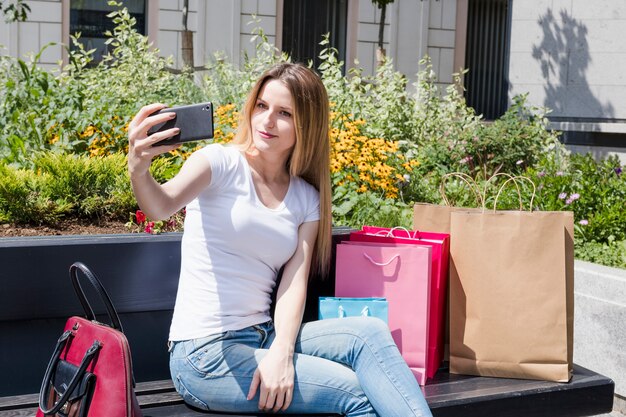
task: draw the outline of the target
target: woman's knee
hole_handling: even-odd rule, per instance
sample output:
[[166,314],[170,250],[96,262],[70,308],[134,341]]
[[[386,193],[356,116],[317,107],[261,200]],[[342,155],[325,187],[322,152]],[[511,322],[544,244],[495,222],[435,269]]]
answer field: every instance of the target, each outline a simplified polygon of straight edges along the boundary
[[382,320],[376,317],[352,317],[347,319],[351,322],[347,323],[354,332],[357,335],[363,338],[380,337],[384,338],[391,337],[388,325]]

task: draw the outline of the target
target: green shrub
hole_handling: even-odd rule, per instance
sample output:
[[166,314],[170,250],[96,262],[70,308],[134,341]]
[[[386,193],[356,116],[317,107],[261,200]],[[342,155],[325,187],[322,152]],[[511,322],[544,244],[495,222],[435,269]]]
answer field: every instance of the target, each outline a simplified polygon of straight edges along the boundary
[[71,214],[73,208],[71,203],[62,197],[56,198],[50,194],[50,184],[54,183],[54,178],[48,174],[25,169],[16,169],[0,163],[0,221],[5,222],[36,224],[52,224]]

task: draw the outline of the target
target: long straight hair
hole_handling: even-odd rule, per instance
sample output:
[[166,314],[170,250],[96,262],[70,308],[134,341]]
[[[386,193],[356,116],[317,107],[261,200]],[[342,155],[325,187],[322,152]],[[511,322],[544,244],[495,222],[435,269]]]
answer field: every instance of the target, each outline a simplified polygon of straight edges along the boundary
[[252,89],[245,104],[237,133],[232,143],[247,151],[252,146],[251,119],[259,93],[265,84],[271,80],[279,80],[287,87],[291,94],[294,104],[294,119],[296,138],[296,143],[287,162],[287,169],[290,175],[300,177],[316,188],[320,197],[320,219],[312,266],[313,271],[325,276],[329,272],[331,251],[331,222],[332,216],[331,207],[329,121],[329,104],[327,92],[319,76],[312,70],[301,64],[281,63],[270,68],[261,76]]

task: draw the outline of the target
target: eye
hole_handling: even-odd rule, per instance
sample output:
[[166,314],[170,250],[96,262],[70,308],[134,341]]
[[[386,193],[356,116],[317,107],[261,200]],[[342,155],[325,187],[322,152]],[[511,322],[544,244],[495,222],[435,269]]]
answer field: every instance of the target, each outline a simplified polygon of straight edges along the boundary
[[261,101],[257,102],[255,107],[261,109],[266,109],[269,107],[263,102],[259,102]]
[[282,111],[279,113],[283,116],[290,118],[292,117],[292,114],[290,112],[286,111]]

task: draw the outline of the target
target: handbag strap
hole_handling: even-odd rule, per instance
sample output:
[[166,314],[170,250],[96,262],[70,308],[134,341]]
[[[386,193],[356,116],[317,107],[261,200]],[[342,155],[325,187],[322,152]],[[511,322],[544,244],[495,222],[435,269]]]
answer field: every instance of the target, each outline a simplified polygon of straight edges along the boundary
[[123,332],[121,322],[109,296],[99,280],[91,270],[86,265],[81,262],[75,262],[70,267],[70,275],[73,286],[85,313],[87,319],[94,322],[96,319],[94,312],[90,305],[80,284],[78,271],[80,270],[98,294],[105,306],[112,327]]
[[68,330],[62,334],[58,341],[54,352],[49,363],[45,373],[39,397],[39,407],[45,415],[55,414],[62,409],[69,399],[74,390],[80,382],[87,368],[102,345],[99,341],[95,340],[91,347],[87,350],[77,370],[66,389],[57,402],[49,409],[46,408],[46,403],[51,387],[51,382],[52,376],[60,358],[63,349],[72,333]]

